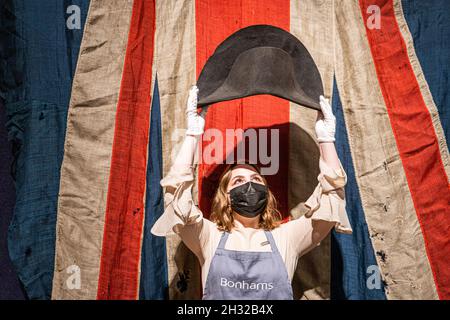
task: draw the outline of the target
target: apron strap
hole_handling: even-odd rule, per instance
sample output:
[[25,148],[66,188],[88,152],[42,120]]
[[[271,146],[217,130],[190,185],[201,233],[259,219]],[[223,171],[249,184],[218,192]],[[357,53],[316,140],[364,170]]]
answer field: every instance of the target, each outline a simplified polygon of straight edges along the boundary
[[271,232],[269,231],[264,230],[266,236],[269,242],[273,253],[278,253],[278,249],[275,243],[275,241]]
[[226,241],[227,241],[229,234],[227,231],[224,231],[221,237],[218,247],[220,249],[224,249]]

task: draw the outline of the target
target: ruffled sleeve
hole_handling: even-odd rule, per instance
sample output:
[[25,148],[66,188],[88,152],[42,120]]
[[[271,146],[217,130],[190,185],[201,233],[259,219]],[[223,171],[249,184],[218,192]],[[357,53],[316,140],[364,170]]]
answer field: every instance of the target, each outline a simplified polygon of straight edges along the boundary
[[164,189],[164,196],[165,210],[161,217],[156,221],[151,230],[152,234],[159,236],[166,236],[174,232],[178,233],[183,226],[202,222],[203,216],[199,208],[195,205],[192,196],[192,189],[194,181],[193,166],[176,168],[172,167],[169,172],[160,182],[161,185]]
[[306,201],[299,204],[291,210],[291,216],[296,219],[304,215],[308,218],[315,220],[322,220],[335,222],[335,230],[340,233],[352,234],[352,230],[346,210],[345,192],[344,187],[347,182],[347,177],[340,161],[339,162],[340,169],[333,169],[320,157],[319,163],[320,173],[318,176],[318,184],[313,193]]

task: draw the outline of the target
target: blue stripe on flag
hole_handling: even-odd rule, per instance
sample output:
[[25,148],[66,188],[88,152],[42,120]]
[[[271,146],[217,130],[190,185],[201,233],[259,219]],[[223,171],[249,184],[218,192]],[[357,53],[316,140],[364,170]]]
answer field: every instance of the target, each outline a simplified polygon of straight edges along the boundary
[[[7,125],[9,139],[18,152],[13,166],[16,188],[16,203],[8,234],[8,244],[9,254],[30,299],[50,299],[51,293],[54,264],[57,197],[59,188],[59,174],[62,161],[68,107],[72,82],[82,36],[82,32],[90,1],[84,0],[59,1],[7,0],[2,3],[2,16],[1,23],[4,31],[0,35],[2,43],[0,58],[0,96],[4,99],[7,113]],[[66,21],[69,17],[76,18],[75,29],[68,29]],[[67,12],[68,6],[73,6],[74,11]]]
[[6,111],[0,97],[0,205],[1,203],[0,212],[0,300],[22,300],[26,298],[26,294],[22,290],[15,271],[9,258],[7,251],[7,231],[13,212],[15,200],[15,189],[10,170],[13,158],[10,144],[7,140],[7,134],[5,125],[6,119]]
[[140,299],[144,300],[159,299],[164,299],[168,298],[168,277],[167,266],[166,245],[165,238],[152,235],[150,231],[152,226],[162,214],[164,210],[164,204],[163,191],[159,181],[162,179],[162,143],[160,102],[158,84],[156,78],[152,101],[150,125],[149,151],[147,173],[144,236],[142,248],[141,265]]

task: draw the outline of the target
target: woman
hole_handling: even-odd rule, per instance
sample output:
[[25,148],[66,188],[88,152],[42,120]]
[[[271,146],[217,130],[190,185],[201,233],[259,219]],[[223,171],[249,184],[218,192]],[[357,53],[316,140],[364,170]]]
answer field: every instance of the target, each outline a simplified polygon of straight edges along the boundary
[[186,110],[188,127],[185,139],[177,156],[168,174],[160,181],[165,190],[166,211],[152,228],[152,233],[163,237],[173,230],[199,259],[202,269],[203,299],[293,299],[291,283],[298,259],[319,244],[334,226],[338,232],[352,233],[345,210],[345,202],[343,188],[346,183],[346,175],[334,148],[335,119],[328,101],[324,97],[320,97],[321,112],[318,117],[315,127],[321,154],[319,164],[321,172],[318,177],[319,183],[311,197],[305,202],[306,214],[297,219],[284,223],[280,223],[280,215],[276,208],[276,201],[265,180],[256,166],[248,164],[238,164],[230,166],[222,175],[212,205],[211,220],[206,219],[193,201],[191,192],[194,180],[193,163],[198,141],[204,130],[206,107],[199,115],[196,110],[198,89],[194,86],[190,91]]

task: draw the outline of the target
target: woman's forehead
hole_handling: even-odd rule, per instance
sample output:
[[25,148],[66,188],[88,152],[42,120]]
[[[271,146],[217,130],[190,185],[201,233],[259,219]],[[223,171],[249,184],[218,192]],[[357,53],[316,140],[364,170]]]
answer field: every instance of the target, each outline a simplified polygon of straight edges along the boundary
[[235,177],[236,176],[251,176],[255,174],[255,173],[259,175],[260,175],[257,170],[253,166],[246,164],[239,164],[233,168],[231,174],[231,178]]

